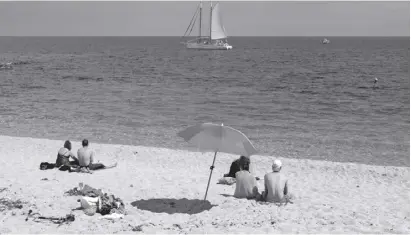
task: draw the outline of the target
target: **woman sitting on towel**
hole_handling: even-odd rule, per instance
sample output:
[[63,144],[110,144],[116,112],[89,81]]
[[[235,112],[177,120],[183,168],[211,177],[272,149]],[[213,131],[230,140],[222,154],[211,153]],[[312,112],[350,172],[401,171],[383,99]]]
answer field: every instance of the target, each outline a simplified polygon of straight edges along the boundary
[[[75,156],[71,151],[72,146],[70,141],[68,140],[66,140],[63,147],[58,151],[56,162],[56,167],[66,166],[79,165],[78,160]],[[70,161],[70,158],[74,159],[72,160],[74,161]]]

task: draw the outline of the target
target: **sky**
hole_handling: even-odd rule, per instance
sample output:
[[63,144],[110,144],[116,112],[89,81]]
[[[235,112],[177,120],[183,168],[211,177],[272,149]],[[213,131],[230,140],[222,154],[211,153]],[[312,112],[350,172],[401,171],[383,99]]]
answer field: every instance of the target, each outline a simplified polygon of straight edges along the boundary
[[[161,2],[83,2],[79,1],[67,2],[29,2],[12,1],[10,2],[0,2],[0,36],[183,36],[198,5],[198,1],[186,2],[169,1]],[[250,1],[246,2],[220,2],[221,17],[227,32],[228,36],[410,36],[410,1],[394,2],[360,2],[356,1],[336,2],[274,2],[259,2]]]

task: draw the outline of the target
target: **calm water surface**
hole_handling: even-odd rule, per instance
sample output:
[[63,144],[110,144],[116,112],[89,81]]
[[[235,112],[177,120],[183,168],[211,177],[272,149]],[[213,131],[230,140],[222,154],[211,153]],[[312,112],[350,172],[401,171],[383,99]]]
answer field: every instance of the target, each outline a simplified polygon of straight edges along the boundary
[[[197,51],[183,49],[177,37],[0,37],[0,62],[16,61],[20,63],[11,70],[0,70],[0,130],[3,135],[79,140],[89,138],[91,142],[115,143],[178,148],[183,148],[187,145],[176,136],[177,132],[187,126],[203,122],[223,123],[243,131],[263,155],[385,165],[409,166],[410,146],[410,105],[409,38],[372,38],[350,37],[330,38],[332,44],[324,45],[320,43],[323,38],[249,37],[229,38],[234,47],[233,51]],[[377,88],[373,90],[373,81],[376,76],[379,80]]]

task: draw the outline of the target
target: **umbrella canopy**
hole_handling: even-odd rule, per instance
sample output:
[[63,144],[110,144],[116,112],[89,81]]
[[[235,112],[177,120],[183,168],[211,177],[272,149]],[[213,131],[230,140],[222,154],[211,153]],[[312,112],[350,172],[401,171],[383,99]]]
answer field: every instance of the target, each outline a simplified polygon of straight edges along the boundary
[[200,150],[205,151],[211,151],[215,152],[213,162],[210,168],[210,174],[204,199],[205,202],[208,190],[216,158],[217,152],[222,152],[241,155],[246,156],[250,156],[258,152],[251,143],[249,139],[241,132],[233,128],[226,126],[209,123],[205,123],[198,125],[189,127],[186,129],[178,133],[178,136],[182,137],[186,141]]
[[257,151],[254,147],[250,141],[244,134],[237,130],[233,128],[226,126],[209,123],[205,123],[198,125],[192,126],[178,133],[178,135],[191,145],[197,147],[199,150],[204,151],[221,152],[234,154],[246,156],[250,156],[257,153]]

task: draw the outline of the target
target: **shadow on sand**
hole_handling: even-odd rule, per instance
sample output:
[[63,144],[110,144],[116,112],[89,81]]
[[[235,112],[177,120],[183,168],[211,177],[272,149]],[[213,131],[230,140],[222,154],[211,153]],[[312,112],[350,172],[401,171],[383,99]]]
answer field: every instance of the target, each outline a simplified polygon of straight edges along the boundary
[[171,214],[178,213],[195,214],[200,213],[204,211],[209,210],[216,205],[211,205],[210,201],[206,201],[195,199],[185,199],[187,198],[179,199],[175,199],[159,198],[161,199],[156,199],[140,200],[132,202],[131,205],[139,209],[144,210],[150,211],[156,213],[166,213]]

